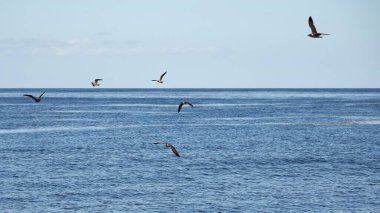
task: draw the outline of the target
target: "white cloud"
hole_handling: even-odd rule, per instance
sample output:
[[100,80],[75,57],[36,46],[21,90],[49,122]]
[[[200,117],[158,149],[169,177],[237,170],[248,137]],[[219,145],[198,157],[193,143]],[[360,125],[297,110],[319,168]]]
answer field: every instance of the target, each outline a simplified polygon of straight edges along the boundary
[[188,54],[195,53],[199,54],[204,53],[214,53],[220,51],[220,49],[212,46],[205,47],[171,46],[171,45],[160,47],[153,47],[144,45],[140,40],[106,40],[91,38],[74,38],[66,40],[59,40],[47,38],[41,39],[32,38],[18,39],[11,39],[4,39],[0,40],[0,55],[26,55],[37,56],[41,55],[64,56],[86,55],[90,56],[111,55],[138,54]]

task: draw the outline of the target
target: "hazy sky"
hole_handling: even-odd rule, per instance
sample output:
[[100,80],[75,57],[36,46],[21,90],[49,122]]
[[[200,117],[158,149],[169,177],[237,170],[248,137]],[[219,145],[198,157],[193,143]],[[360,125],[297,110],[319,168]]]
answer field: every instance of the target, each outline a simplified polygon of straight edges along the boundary
[[[0,88],[13,87],[91,87],[90,82],[95,78],[103,78],[102,87],[136,88],[176,87],[235,87],[258,88],[339,87],[380,87],[380,0],[320,0],[316,1],[296,0],[155,0],[0,0]],[[312,39],[307,36],[310,32],[307,21],[309,16],[313,17],[318,31],[332,34],[321,39]],[[168,72],[163,86],[149,80],[158,78],[166,69]]]

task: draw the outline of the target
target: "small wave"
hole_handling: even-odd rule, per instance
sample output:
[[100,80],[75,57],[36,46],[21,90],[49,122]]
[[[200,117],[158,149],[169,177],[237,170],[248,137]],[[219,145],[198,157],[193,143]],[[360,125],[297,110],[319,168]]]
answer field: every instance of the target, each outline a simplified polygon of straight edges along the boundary
[[222,103],[215,103],[211,104],[196,104],[196,106],[205,107],[226,107],[243,106],[241,107],[248,106],[261,106],[276,105],[280,105],[278,104],[262,103],[255,103],[239,104]]
[[133,112],[135,111],[118,110],[54,110],[49,112],[56,113],[76,113],[80,114],[82,113],[86,114],[91,113],[102,113],[107,114],[118,113],[122,113]]
[[323,158],[316,158],[309,156],[311,157],[304,157],[286,158],[279,158],[269,159],[262,162],[263,164],[267,164],[268,163],[272,165],[279,165],[298,164],[312,164],[327,163],[328,161],[327,159]]
[[11,129],[2,129],[0,130],[0,134],[8,134],[27,133],[46,132],[53,131],[77,131],[96,130],[101,130],[108,129],[108,127],[91,126],[88,126],[84,127],[47,127],[33,128],[29,128]]
[[[171,124],[147,124],[145,125],[137,124],[113,126],[76,126],[68,127],[64,126],[56,127],[48,127],[30,128],[8,129],[0,129],[0,134],[7,134],[30,133],[46,132],[55,131],[89,131],[98,130],[119,129],[132,128],[155,127],[171,127],[176,126],[187,127],[185,126],[194,127],[221,126],[251,126],[274,125],[303,125],[324,126],[347,125],[380,125],[380,120],[365,120],[361,121],[344,121],[322,122],[274,122],[252,123],[235,123],[237,122],[229,123],[201,123],[195,124],[191,123],[187,124],[179,124],[175,125]],[[56,119],[59,121],[82,121],[87,119]],[[239,121],[237,120],[230,120],[233,121]]]
[[125,111],[115,110],[53,110],[49,112],[58,113],[116,113],[123,112]]
[[[322,122],[292,122],[294,123],[286,122],[279,122],[261,123],[262,126],[263,125],[303,125],[322,126],[328,126],[347,125],[378,125],[380,124],[380,120],[368,120],[366,121],[340,121]],[[258,124],[259,126],[260,124],[260,123]]]
[[169,107],[178,106],[175,104],[155,104],[151,103],[153,104],[103,104],[97,105],[95,106],[106,107],[155,107],[153,108],[160,107]]
[[336,117],[341,118],[349,121],[355,124],[364,125],[379,125],[380,123],[380,117],[376,116],[338,116]]
[[123,110],[54,110],[52,111],[48,111],[51,113],[58,113],[77,114],[117,114],[122,113],[127,114],[152,114],[167,115],[167,113],[166,112],[154,111],[147,111]]
[[0,106],[30,106],[31,104],[30,103],[26,104],[28,103],[1,103]]
[[84,103],[84,104],[80,106],[78,105],[70,105],[54,106],[57,108],[81,108],[90,106],[93,107],[155,107],[153,108],[160,107],[168,107],[179,106],[176,104],[154,104],[156,103],[148,104],[126,104],[122,103],[118,104],[119,103],[111,104],[98,104],[88,103]]
[[150,125],[136,125],[130,124],[132,125],[109,126],[79,126],[67,127],[63,126],[57,127],[47,127],[29,128],[9,129],[0,129],[0,134],[8,134],[29,133],[47,132],[56,131],[88,131],[98,130],[119,129],[133,128],[150,127],[164,127],[162,126],[168,127],[175,126],[173,125],[167,125],[163,124],[157,125],[156,124]]
[[272,122],[258,123],[255,125],[297,125],[314,126],[328,126],[345,125],[349,125],[358,124],[357,122],[343,121],[341,122],[337,121],[335,122]]
[[243,120],[241,121],[248,120],[256,120],[261,119],[263,118],[247,117],[226,117],[224,118],[206,118],[203,120],[215,121],[219,121],[217,120],[224,121],[236,121]]
[[362,121],[358,121],[354,122],[357,124],[364,125],[380,125],[380,120],[364,120]]
[[[100,130],[117,129],[135,128],[152,127],[173,127],[174,125],[157,124],[154,124],[150,125],[131,125],[109,126],[83,126],[77,127],[79,126],[67,127],[62,126],[58,127],[48,127],[30,128],[8,129],[0,129],[0,134],[13,134],[30,133],[34,133],[58,131],[67,131],[71,132],[88,131]],[[188,124],[176,125],[179,126],[238,126],[247,125],[245,124],[241,124],[238,123],[234,124]]]
[[206,118],[203,120],[212,120],[210,121],[224,120],[228,121],[229,120],[237,120],[235,121],[242,120],[264,120],[281,119],[287,119],[300,118],[303,116],[281,116],[277,117],[230,117],[212,118]]
[[97,121],[94,119],[86,119],[72,118],[63,118],[61,119],[53,119],[50,121]]

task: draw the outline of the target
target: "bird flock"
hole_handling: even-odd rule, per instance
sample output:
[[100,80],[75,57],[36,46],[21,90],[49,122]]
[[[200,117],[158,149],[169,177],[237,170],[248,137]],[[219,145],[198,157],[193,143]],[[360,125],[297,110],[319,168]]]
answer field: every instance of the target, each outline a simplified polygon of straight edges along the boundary
[[[329,34],[323,33],[319,33],[316,28],[314,24],[314,22],[311,16],[310,16],[308,20],[308,23],[311,30],[311,33],[307,35],[312,38],[322,38],[322,35],[331,35]],[[180,157],[180,155],[176,148],[171,144],[169,143],[159,143],[157,142],[153,144],[164,144],[165,148],[170,148],[173,153],[178,157]],[[183,107],[187,105],[193,107],[193,104],[187,101],[182,101],[178,106],[177,112],[180,113]],[[28,94],[23,95],[31,98],[36,102],[40,102],[42,100],[42,96],[45,94],[45,90],[40,96],[36,97],[32,95]],[[160,76],[159,80],[150,80],[161,84],[165,83],[164,82],[163,80],[164,76],[168,73],[166,71]],[[101,83],[98,83],[104,79],[94,79],[94,81],[90,84],[94,87],[99,87]]]

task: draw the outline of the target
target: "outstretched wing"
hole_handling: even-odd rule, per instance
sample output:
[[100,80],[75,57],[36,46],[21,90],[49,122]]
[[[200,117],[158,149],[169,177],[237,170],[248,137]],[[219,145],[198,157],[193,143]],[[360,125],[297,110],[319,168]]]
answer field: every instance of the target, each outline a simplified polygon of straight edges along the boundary
[[313,22],[313,20],[311,16],[310,15],[308,22],[311,29],[312,34],[317,34],[317,30]]
[[170,145],[170,147],[173,153],[178,157],[180,157],[179,153],[174,146]]
[[37,100],[38,99],[34,97],[34,96],[26,94],[27,95],[23,95],[29,97],[35,100],[36,102]]
[[44,95],[45,91],[38,97],[40,98]]
[[95,83],[98,83],[98,81],[102,81],[102,79],[95,79]]
[[178,107],[178,114],[180,112],[184,104],[184,102],[181,102]]
[[190,105],[192,107],[194,106],[189,102],[185,101],[184,104]]
[[160,80],[161,82],[164,76],[165,76],[167,72],[165,72],[160,76]]

